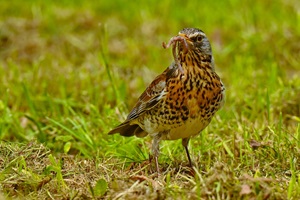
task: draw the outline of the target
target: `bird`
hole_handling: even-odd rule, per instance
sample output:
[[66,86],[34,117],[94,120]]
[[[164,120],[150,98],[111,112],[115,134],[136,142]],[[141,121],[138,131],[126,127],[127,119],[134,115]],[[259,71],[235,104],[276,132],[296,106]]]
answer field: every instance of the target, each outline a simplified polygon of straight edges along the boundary
[[141,95],[138,99],[136,104],[128,115],[125,121],[111,130],[108,134],[113,134],[118,133],[123,136],[129,137],[130,136],[144,137],[148,135],[152,138],[151,150],[155,161],[156,173],[160,173],[158,160],[159,154],[159,144],[161,140],[176,140],[181,139],[189,162],[189,167],[193,166],[188,147],[190,138],[199,134],[208,126],[216,112],[222,107],[225,101],[225,87],[215,70],[214,60],[210,43],[205,33],[201,30],[197,28],[184,28],[175,36],[171,38],[167,44],[163,43],[162,46],[166,48],[172,47],[174,60],[163,72],[154,79]]

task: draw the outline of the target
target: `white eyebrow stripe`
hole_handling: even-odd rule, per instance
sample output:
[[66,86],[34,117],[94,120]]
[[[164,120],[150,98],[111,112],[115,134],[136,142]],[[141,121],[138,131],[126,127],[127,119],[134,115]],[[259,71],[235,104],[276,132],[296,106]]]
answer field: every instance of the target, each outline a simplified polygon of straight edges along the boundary
[[201,32],[199,32],[189,35],[190,38],[194,37],[198,35],[201,35],[205,37],[207,36],[205,34]]

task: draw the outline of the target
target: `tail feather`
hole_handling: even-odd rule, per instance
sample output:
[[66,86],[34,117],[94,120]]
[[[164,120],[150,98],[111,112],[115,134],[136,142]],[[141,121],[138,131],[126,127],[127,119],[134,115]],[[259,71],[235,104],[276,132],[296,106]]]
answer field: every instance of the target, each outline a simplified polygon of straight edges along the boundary
[[108,134],[111,134],[120,133],[120,135],[127,137],[133,136],[135,135],[139,137],[144,137],[148,134],[141,129],[139,125],[136,124],[130,125],[128,121],[123,123],[111,130]]

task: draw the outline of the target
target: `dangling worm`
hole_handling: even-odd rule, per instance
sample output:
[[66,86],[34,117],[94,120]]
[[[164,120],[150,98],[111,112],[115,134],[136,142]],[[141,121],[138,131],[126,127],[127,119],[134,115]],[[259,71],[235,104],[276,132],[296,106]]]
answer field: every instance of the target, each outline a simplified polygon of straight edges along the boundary
[[184,73],[184,71],[180,63],[176,54],[176,49],[178,45],[178,42],[182,42],[183,44],[184,52],[185,54],[188,50],[188,46],[187,42],[185,38],[181,36],[174,36],[176,37],[172,37],[169,41],[168,44],[167,44],[163,42],[162,44],[163,48],[168,48],[172,45],[173,45],[172,48],[172,52],[175,62],[179,69],[181,73]]

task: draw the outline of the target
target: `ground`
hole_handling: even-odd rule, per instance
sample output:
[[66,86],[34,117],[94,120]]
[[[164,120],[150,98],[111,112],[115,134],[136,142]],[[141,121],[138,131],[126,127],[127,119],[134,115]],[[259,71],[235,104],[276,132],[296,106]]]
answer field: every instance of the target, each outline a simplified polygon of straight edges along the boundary
[[[291,0],[238,1],[234,0],[206,2],[194,1],[153,1],[136,3],[132,1],[62,1],[38,0],[22,1],[0,1],[0,139],[0,199],[181,199],[300,199],[300,68],[299,55],[300,49],[299,2]],[[162,49],[162,42],[166,42],[184,27],[197,27],[204,31],[212,44],[217,71],[226,87],[226,102],[223,109],[219,111],[207,129],[190,141],[190,153],[195,165],[194,172],[190,170],[181,141],[165,141],[161,143],[161,154],[159,161],[162,174],[156,177],[154,163],[149,161],[150,138],[141,139],[133,137],[125,138],[118,135],[107,135],[108,131],[123,120],[147,85],[172,62],[171,49]]]

